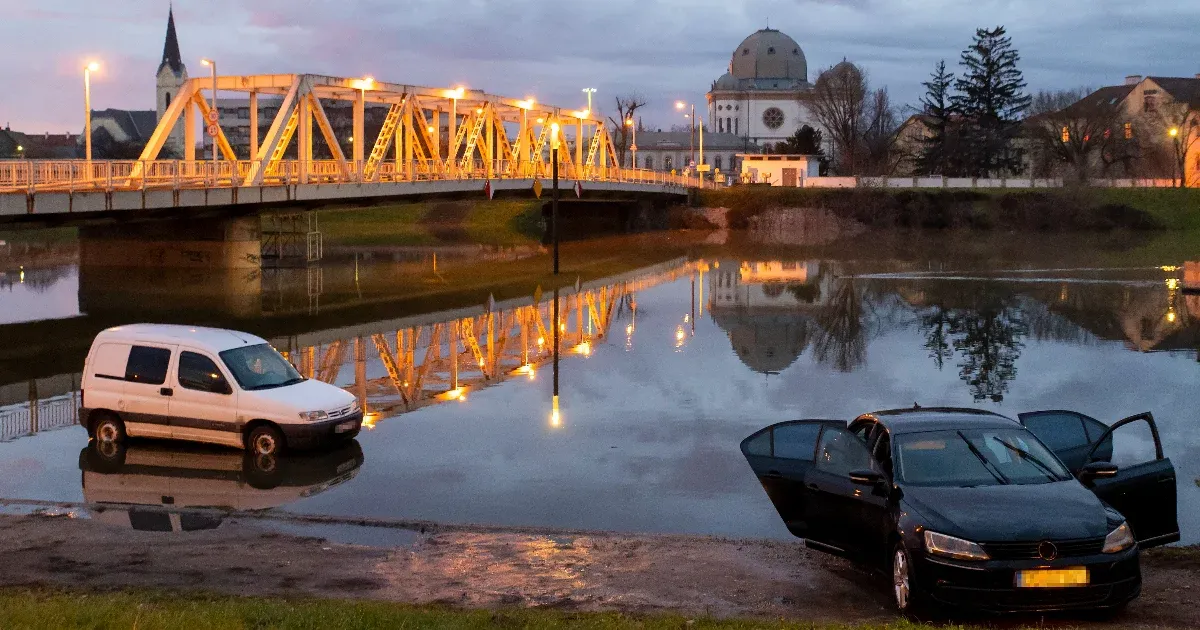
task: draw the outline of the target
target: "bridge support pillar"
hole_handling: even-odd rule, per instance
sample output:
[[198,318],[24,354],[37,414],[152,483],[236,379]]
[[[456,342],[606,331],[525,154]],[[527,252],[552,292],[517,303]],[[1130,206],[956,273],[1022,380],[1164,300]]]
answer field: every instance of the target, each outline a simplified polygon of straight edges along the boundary
[[80,229],[80,266],[113,267],[216,269],[257,269],[260,265],[262,249],[259,217],[253,216],[230,219],[179,219],[100,226],[88,226]]

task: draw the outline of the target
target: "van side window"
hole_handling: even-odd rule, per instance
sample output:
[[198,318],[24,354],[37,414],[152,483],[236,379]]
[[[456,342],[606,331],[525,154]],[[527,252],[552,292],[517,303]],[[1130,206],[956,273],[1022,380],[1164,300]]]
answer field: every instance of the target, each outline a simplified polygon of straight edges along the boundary
[[181,387],[188,389],[214,393],[228,393],[228,386],[223,376],[213,361],[207,357],[197,353],[185,351],[180,354],[178,370],[178,380]]
[[125,379],[131,382],[158,385],[165,383],[171,353],[170,349],[135,346],[131,348],[125,374]]

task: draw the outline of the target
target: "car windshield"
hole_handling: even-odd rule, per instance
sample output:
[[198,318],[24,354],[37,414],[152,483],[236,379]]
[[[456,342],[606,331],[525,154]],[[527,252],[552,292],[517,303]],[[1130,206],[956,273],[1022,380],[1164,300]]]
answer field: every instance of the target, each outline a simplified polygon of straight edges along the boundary
[[1016,428],[935,431],[900,435],[896,441],[896,470],[898,479],[909,485],[970,487],[993,485],[1050,483],[1070,479],[1070,474],[1057,459],[1027,430]]
[[260,344],[223,351],[219,355],[241,387],[246,390],[261,390],[285,386],[305,380],[294,367],[268,344]]

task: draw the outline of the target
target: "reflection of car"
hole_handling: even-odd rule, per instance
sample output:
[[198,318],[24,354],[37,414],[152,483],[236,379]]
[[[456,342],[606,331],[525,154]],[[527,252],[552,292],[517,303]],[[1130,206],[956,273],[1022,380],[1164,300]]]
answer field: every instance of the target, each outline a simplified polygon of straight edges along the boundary
[[126,436],[182,439],[244,448],[258,454],[276,454],[286,448],[303,448],[323,442],[352,439],[361,429],[362,413],[356,398],[340,388],[303,376],[263,339],[242,332],[196,327],[139,324],[108,329],[98,334],[86,359],[81,388],[83,394],[80,421],[98,441],[122,441]]
[[212,508],[218,510],[262,510],[276,507],[317,494],[355,477],[364,461],[358,441],[352,440],[332,450],[286,456],[258,455],[197,445],[153,444],[101,442],[93,440],[79,455],[84,501],[102,506],[93,516],[99,520],[150,531],[185,531],[216,528],[222,521],[221,515],[211,511],[188,511],[181,508]]
[[[1001,611],[1118,608],[1139,595],[1141,584],[1138,549],[1179,540],[1174,467],[1163,455],[1152,416],[1143,413],[1108,428],[1096,421],[1085,429],[1080,415],[1051,411],[1021,416],[1034,432],[1017,422],[993,413],[968,409],[918,408],[864,414],[852,422],[817,420],[786,422],[762,429],[741,442],[743,452],[790,531],[813,548],[862,561],[891,571],[896,606],[905,613],[928,602]],[[1145,462],[1119,470],[1111,464],[1113,432],[1142,422],[1150,426],[1156,454]],[[1052,453],[1034,433],[1074,430],[1077,424],[1088,443]]]

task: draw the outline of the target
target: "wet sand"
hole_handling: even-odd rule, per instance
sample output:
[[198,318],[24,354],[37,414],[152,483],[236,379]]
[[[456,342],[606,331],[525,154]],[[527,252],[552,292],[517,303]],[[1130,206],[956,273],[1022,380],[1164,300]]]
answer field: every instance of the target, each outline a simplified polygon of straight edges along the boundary
[[[421,534],[411,546],[386,548],[333,543],[320,538],[275,533],[252,521],[227,522],[214,530],[171,534],[137,531],[79,518],[36,516],[0,516],[0,586],[43,586],[91,589],[142,587],[207,591],[241,595],[333,597],[444,604],[461,607],[540,606],[577,610],[617,610],[630,613],[677,612],[690,615],[780,617],[812,621],[864,622],[893,619],[885,580],[863,569],[790,542],[681,536],[578,533],[557,535],[541,532],[455,529]],[[1049,624],[1079,627],[1200,627],[1200,563],[1190,556],[1149,554],[1144,563],[1144,593],[1122,616],[1107,622],[1072,619],[1049,619]]]

